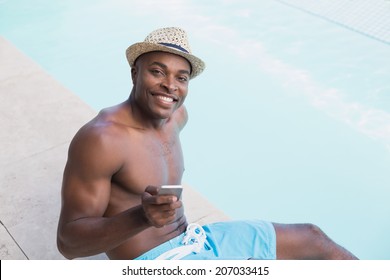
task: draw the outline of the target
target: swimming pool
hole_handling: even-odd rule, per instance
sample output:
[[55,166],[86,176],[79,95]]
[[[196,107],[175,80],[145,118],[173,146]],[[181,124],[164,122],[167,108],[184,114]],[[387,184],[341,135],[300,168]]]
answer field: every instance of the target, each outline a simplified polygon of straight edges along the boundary
[[186,165],[184,181],[197,189],[233,218],[260,218],[280,222],[312,222],[317,224],[334,239],[364,259],[390,259],[390,208],[389,203],[390,187],[390,48],[387,43],[282,3],[287,1],[217,1],[213,2],[171,1],[163,5],[156,1],[144,1],[134,6],[125,1],[64,1],[60,3],[44,0],[31,1],[0,1],[1,34],[41,65],[52,75],[97,110],[117,103],[127,98],[131,88],[130,73],[124,54],[128,44],[141,40],[152,30],[161,26],[182,26],[189,32],[193,51],[207,62],[206,72],[191,82],[190,95],[187,100],[190,120],[182,136]]

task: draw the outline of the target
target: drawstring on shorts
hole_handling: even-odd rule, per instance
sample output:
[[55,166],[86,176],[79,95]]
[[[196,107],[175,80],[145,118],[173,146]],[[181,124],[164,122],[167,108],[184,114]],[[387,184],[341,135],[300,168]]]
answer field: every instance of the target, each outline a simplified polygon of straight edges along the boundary
[[176,260],[181,259],[190,254],[195,253],[199,253],[204,246],[206,238],[206,234],[204,230],[200,225],[195,223],[190,223],[187,227],[185,234],[182,241],[183,246],[177,247],[170,250],[162,254],[155,259],[158,260]]

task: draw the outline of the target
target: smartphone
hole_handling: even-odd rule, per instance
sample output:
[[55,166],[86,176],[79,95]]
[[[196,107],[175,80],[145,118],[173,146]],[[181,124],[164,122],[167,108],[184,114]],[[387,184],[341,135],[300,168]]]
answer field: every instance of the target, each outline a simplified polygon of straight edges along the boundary
[[160,195],[175,195],[179,200],[181,197],[181,196],[183,188],[181,185],[162,185],[158,193]]

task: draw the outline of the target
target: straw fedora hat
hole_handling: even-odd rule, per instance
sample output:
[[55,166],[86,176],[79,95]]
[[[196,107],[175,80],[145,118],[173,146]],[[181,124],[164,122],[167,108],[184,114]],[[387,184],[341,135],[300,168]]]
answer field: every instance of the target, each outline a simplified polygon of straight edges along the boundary
[[192,70],[190,76],[191,79],[197,76],[203,71],[205,67],[205,63],[200,59],[192,54],[189,45],[186,32],[182,29],[177,27],[168,27],[155,30],[148,35],[143,42],[136,43],[127,48],[126,53],[127,59],[131,67],[133,67],[136,60],[139,56],[145,53],[156,51],[161,51],[170,53],[178,55],[183,57],[188,60],[191,65]]

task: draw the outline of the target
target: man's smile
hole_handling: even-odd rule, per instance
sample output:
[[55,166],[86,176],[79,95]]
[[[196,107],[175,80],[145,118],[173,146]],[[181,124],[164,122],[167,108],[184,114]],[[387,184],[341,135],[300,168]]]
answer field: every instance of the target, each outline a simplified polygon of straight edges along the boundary
[[165,102],[163,103],[167,103],[171,104],[178,101],[178,98],[177,98],[170,96],[159,94],[153,94],[152,92],[152,96],[156,97],[159,100]]

